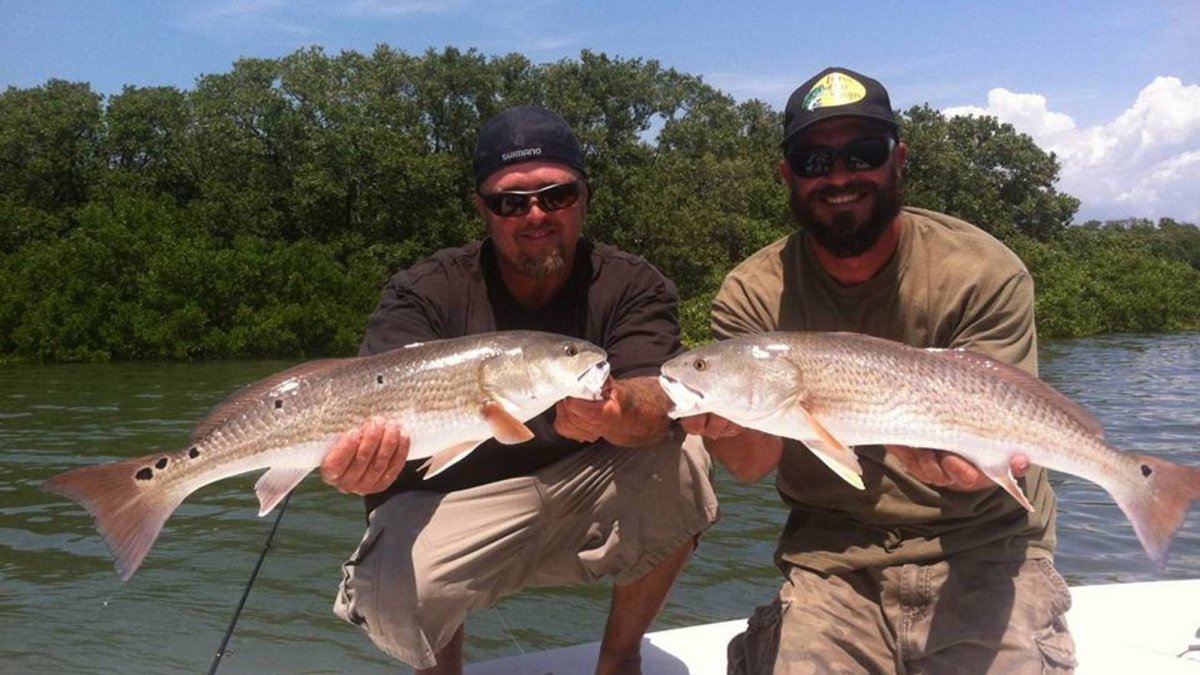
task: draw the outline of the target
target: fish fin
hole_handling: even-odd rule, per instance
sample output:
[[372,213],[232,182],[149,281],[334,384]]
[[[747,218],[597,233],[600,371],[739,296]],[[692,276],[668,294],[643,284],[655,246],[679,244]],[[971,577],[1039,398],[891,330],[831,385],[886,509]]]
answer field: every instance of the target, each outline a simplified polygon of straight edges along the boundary
[[268,513],[312,471],[312,468],[300,468],[279,466],[271,468],[261,476],[255,485],[255,492],[260,502],[259,517],[264,516]]
[[848,462],[852,461],[858,466],[857,457],[847,457],[840,448],[832,447],[818,439],[804,439],[805,446],[819,459],[842,479],[858,490],[864,490],[865,486],[861,476],[861,468],[857,470]]
[[1035,509],[1012,474],[1010,467],[1006,466],[998,470],[985,470],[984,473],[1008,493],[1029,512],[1034,513]]
[[855,452],[832,435],[817,418],[801,406],[797,406],[805,418],[807,426],[818,436],[812,439],[802,439],[813,453],[841,478],[859,490],[864,490],[865,486],[861,478],[863,470]]
[[426,460],[418,469],[424,472],[422,480],[427,480],[435,476],[464,458],[483,441],[467,441],[438,452]]
[[513,416],[500,404],[494,401],[488,401],[483,404],[481,411],[484,419],[491,429],[496,440],[501,443],[510,445],[524,442],[533,438],[535,434],[522,422]]
[[1012,365],[975,352],[960,348],[958,349],[926,349],[925,352],[939,357],[954,360],[978,370],[986,371],[988,375],[997,377],[1041,397],[1066,413],[1096,439],[1103,439],[1105,434],[1103,425],[1083,407],[1037,377]]
[[272,390],[289,380],[306,377],[325,372],[352,359],[324,359],[305,362],[247,385],[217,404],[197,425],[190,436],[194,442],[202,439],[230,420],[239,418],[246,409],[259,406]]
[[1200,468],[1184,466],[1151,456],[1128,453],[1138,460],[1133,466],[1137,472],[1132,481],[1124,480],[1110,492],[1121,509],[1130,520],[1141,543],[1148,554],[1161,569],[1165,566],[1171,541],[1186,517],[1193,502],[1200,498]]
[[79,468],[53,476],[41,485],[42,490],[66,497],[80,504],[94,517],[96,526],[115,558],[114,566],[122,581],[126,581],[135,573],[158,536],[165,522],[190,492],[165,490],[156,476],[155,466],[165,455],[159,453],[129,460]]

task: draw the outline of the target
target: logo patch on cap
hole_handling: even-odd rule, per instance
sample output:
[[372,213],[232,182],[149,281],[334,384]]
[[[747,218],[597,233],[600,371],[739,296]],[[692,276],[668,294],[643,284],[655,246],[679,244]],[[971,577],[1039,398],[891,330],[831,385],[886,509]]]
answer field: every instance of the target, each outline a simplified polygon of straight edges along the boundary
[[853,104],[866,97],[866,89],[864,85],[849,75],[839,72],[833,72],[820,79],[812,88],[805,97],[802,105],[804,109],[811,111],[822,108]]

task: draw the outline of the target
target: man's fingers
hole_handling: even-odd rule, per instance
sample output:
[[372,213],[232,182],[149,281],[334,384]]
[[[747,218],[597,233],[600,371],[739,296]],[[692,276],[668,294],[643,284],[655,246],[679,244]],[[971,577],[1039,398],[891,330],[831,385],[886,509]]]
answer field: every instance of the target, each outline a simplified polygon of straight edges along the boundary
[[722,438],[737,435],[743,432],[744,428],[722,417],[711,413],[699,414],[680,418],[682,428],[689,433],[709,438]]
[[385,428],[378,421],[372,420],[365,427],[357,449],[353,458],[344,475],[345,482],[353,488],[361,489],[365,476],[369,470],[373,460],[378,451]]
[[407,460],[412,442],[400,426],[373,419],[364,424],[361,428],[348,432],[338,439],[323,460],[320,469],[323,480],[343,492],[364,495],[382,491],[388,487],[397,479]]
[[390,459],[390,465],[386,469],[382,479],[382,484],[377,487],[376,492],[383,490],[390,486],[398,477],[401,472],[404,468],[407,461],[411,446],[411,438],[406,434],[397,425],[396,429],[397,437],[397,447],[395,452]]
[[556,409],[555,429],[560,435],[577,441],[594,442],[600,438],[604,430],[603,413],[603,401],[583,401],[577,400],[560,401]]
[[679,418],[680,425],[687,433],[701,436],[705,436],[706,426],[704,414]]
[[320,468],[322,479],[327,483],[336,487],[339,486],[337,482],[343,475],[354,457],[361,439],[361,430],[356,429],[342,435],[326,455]]
[[1015,478],[1021,478],[1028,472],[1030,464],[1028,457],[1023,454],[1017,454],[1012,457],[1010,465],[1010,470]]
[[945,474],[949,477],[951,486],[961,489],[974,490],[986,486],[992,482],[988,477],[973,464],[960,456],[948,453],[939,453],[940,457],[940,464]]
[[898,458],[909,473],[920,481],[933,486],[942,487],[950,485],[953,481],[945,472],[941,465],[935,452],[928,450],[904,446],[888,445],[887,450]]
[[[994,485],[994,481],[975,465],[964,457],[948,452],[902,446],[888,445],[885,449],[899,460],[913,477],[927,484],[939,487],[945,487],[962,491],[976,491]],[[1029,465],[1028,457],[1018,453],[1011,458],[1010,467],[1014,477],[1020,478],[1028,471]]]
[[355,487],[355,491],[360,494],[369,494],[383,489],[388,486],[383,484],[398,446],[399,429],[394,425],[381,426],[380,441],[368,459],[369,463],[363,470],[362,474]]
[[386,425],[380,444],[379,452],[373,460],[372,467],[365,479],[369,483],[363,489],[363,494],[369,494],[381,491],[387,488],[395,481],[407,460],[411,441],[398,425]]

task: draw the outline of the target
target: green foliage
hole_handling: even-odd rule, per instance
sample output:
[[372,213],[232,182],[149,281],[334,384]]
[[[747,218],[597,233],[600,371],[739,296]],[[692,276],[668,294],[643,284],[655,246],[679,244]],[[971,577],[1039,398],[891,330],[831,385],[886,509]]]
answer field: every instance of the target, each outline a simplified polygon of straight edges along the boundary
[[9,87],[0,97],[0,199],[53,214],[85,203],[101,168],[102,116],[101,97],[87,85],[51,79],[45,86],[27,89]]
[[[41,87],[0,92],[0,357],[53,360],[294,356],[353,353],[380,287],[392,271],[440,248],[459,245],[484,231],[473,206],[472,152],[480,124],[511,104],[540,103],[558,111],[573,125],[585,148],[592,191],[588,235],[643,255],[673,279],[681,291],[685,343],[708,341],[708,305],[727,271],[750,253],[793,230],[785,189],[778,177],[780,114],[762,101],[738,103],[700,79],[642,59],[622,59],[584,50],[578,58],[536,65],[517,53],[496,57],[451,48],[412,55],[382,45],[369,54],[304,49],[283,57],[238,59],[228,72],[203,75],[189,92],[170,87],[127,87],[106,101],[84,84],[52,80]],[[1059,164],[1029,139],[991,118],[951,118],[921,105],[903,114],[903,135],[909,146],[908,201],[974,221],[1010,242],[1028,262],[1038,282],[1041,331],[1046,336],[1197,327],[1200,232],[1193,224],[1141,220],[1068,227],[1079,202],[1055,190]]]
[[1200,328],[1200,271],[1184,262],[1153,254],[1150,246],[1129,236],[1120,229],[1077,227],[1064,232],[1064,242],[1052,244],[1017,237],[1009,245],[1026,262],[1036,282],[1038,332],[1043,338],[1072,337],[1117,332],[1160,332]]
[[189,212],[169,202],[131,197],[84,207],[72,232],[58,241],[34,243],[6,261],[0,287],[0,352],[57,361],[120,359],[306,355],[354,352],[364,317],[374,304],[377,287],[387,272],[356,248],[311,240],[270,242],[247,234],[228,246],[189,222]]
[[1041,240],[1049,240],[1063,233],[1078,209],[1079,201],[1054,189],[1060,167],[1053,153],[1046,154],[1026,135],[1017,133],[1011,125],[999,123],[994,117],[954,117],[949,119],[927,106],[916,106],[903,115],[902,136],[909,147],[906,181],[908,203],[953,215],[978,225],[997,236],[1004,237],[1017,233]]

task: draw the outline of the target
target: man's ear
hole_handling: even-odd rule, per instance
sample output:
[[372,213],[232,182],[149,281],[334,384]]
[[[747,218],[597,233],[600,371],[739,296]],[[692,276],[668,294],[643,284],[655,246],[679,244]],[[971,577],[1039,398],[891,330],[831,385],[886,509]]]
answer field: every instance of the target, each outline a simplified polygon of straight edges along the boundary
[[785,183],[790,184],[793,176],[791,168],[786,159],[781,159],[779,163],[779,172],[782,179]]

